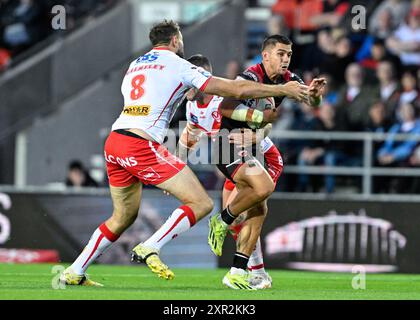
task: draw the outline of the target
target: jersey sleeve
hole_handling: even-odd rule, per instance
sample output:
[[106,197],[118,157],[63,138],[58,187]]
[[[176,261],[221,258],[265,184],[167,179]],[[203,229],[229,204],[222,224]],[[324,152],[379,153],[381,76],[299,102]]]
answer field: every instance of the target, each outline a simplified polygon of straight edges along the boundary
[[296,81],[300,83],[301,84],[305,84],[303,80],[296,74],[295,73],[291,73],[290,81]]
[[194,87],[202,91],[204,90],[208,82],[211,77],[211,73],[207,71],[200,67],[194,65],[185,60],[183,60],[180,71],[183,84],[184,84],[190,87]]
[[252,81],[259,82],[259,79],[257,75],[253,72],[249,70],[246,70],[238,75],[236,79],[241,79],[248,80]]

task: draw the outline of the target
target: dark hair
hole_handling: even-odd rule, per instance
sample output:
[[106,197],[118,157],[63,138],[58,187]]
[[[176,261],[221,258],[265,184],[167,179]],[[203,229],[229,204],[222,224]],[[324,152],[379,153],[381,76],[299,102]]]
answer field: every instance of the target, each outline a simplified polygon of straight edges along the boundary
[[149,33],[149,38],[153,46],[155,46],[159,44],[169,44],[171,40],[172,37],[177,35],[180,31],[180,27],[179,27],[178,23],[175,22],[171,20],[169,21],[165,19],[161,22],[153,26]]
[[379,45],[384,46],[385,44],[385,43],[384,39],[378,38],[380,37],[375,37],[373,40],[373,45]]
[[84,171],[84,168],[82,162],[79,160],[72,160],[69,164],[68,169],[71,170],[77,169],[83,171]]
[[212,68],[210,60],[207,57],[200,54],[195,54],[186,60],[193,64],[200,67],[207,67]]
[[280,35],[272,35],[266,38],[265,38],[263,42],[261,51],[265,50],[268,46],[274,46],[278,43],[284,44],[287,45],[292,45],[292,41],[286,36]]

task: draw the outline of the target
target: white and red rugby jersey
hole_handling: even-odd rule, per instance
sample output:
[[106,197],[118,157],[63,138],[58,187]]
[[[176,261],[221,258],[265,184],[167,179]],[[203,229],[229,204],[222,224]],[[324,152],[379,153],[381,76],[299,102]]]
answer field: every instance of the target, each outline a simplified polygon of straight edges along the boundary
[[[219,111],[220,105],[224,97],[214,96],[213,97],[208,104],[201,105],[196,101],[188,101],[186,105],[186,114],[187,122],[197,128],[201,130],[209,136],[213,136],[219,131],[221,123],[221,115]],[[274,144],[269,137],[265,137],[260,143],[260,149],[262,153],[266,153]]]
[[214,136],[219,131],[221,122],[221,116],[219,112],[219,107],[224,97],[213,96],[209,103],[202,105],[197,101],[188,101],[186,105],[186,116],[188,123],[202,130],[206,134],[210,136]]
[[112,130],[136,128],[144,130],[148,134],[158,143],[162,143],[166,135],[169,124],[186,90],[193,87],[203,90],[211,77],[210,73],[201,68],[196,66],[181,58],[173,52],[164,47],[156,47],[130,64],[122,83],[121,89],[124,99],[124,109],[112,126]]

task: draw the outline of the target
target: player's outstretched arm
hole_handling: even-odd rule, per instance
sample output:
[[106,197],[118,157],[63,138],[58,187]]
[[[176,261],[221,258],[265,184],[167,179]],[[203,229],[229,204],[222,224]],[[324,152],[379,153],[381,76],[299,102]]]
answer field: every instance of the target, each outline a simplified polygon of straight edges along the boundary
[[204,93],[226,97],[230,97],[238,99],[258,98],[271,97],[286,96],[301,101],[308,99],[308,86],[301,84],[296,81],[291,81],[285,84],[271,85],[264,84],[252,81],[239,79],[235,80],[231,80],[217,77],[212,77],[205,88]]
[[272,123],[277,119],[278,115],[277,111],[274,109],[269,109],[262,111],[251,108],[244,105],[240,100],[228,98],[225,98],[220,105],[220,109],[219,110],[222,116],[238,121],[245,122],[252,122],[260,124],[263,123]]

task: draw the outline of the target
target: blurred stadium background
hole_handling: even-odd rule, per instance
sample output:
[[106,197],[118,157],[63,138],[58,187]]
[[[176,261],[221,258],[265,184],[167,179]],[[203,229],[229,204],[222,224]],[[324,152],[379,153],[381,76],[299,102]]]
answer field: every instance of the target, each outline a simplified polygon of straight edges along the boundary
[[[193,0],[95,0],[83,1],[61,0],[0,0],[0,262],[70,262],[75,258],[99,223],[111,214],[111,201],[108,194],[102,143],[121,108],[120,84],[129,62],[149,49],[148,29],[163,18],[176,20],[182,25],[186,56],[201,53],[212,59],[215,75],[233,78],[244,68],[259,61],[259,48],[265,36],[276,33],[287,34],[294,42],[291,69],[309,82],[313,77],[321,75],[328,78],[328,89],[321,107],[315,111],[291,101],[284,101],[281,119],[275,124],[271,136],[282,152],[285,160],[285,171],[269,204],[270,211],[264,227],[262,238],[267,267],[328,271],[350,271],[353,264],[363,264],[369,272],[420,272],[419,230],[420,220],[420,0],[355,1],[349,0],[258,0],[251,1]],[[129,252],[134,245],[152,233],[176,205],[176,201],[157,190],[147,189],[144,193],[140,218],[118,242],[100,259],[100,263],[129,264]],[[230,264],[234,243],[229,242],[221,259],[214,258],[207,244],[207,224],[203,220],[194,229],[178,238],[163,250],[163,258],[170,266],[213,268]],[[192,165],[193,169],[214,199],[218,211],[224,178],[210,165]],[[66,29],[54,30],[51,26],[54,5],[63,5],[66,11]],[[181,105],[172,123],[174,129],[185,117],[185,109]]]

